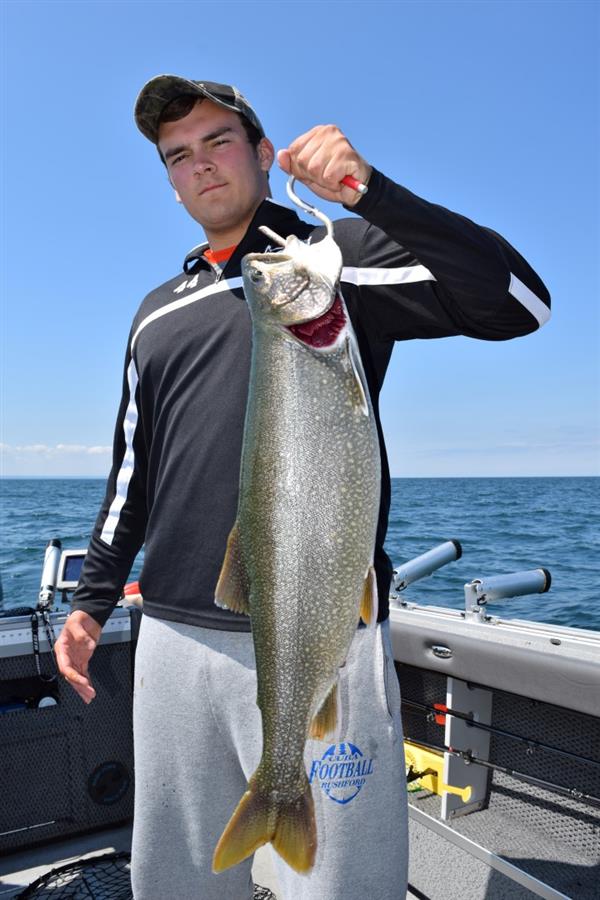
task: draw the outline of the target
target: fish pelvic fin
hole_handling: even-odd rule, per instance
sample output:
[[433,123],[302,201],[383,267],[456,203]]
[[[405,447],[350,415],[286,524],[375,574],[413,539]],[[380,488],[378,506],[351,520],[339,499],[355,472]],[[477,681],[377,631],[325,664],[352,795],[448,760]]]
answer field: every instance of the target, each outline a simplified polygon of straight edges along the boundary
[[229,609],[234,612],[242,614],[250,614],[247,580],[242,559],[239,537],[239,526],[237,520],[229,535],[225,554],[220,574],[215,591],[215,602],[217,606]]
[[378,608],[378,601],[377,584],[374,566],[370,565],[367,571],[364,583],[360,607],[360,617],[365,624],[375,624],[377,620]]
[[305,775],[305,791],[291,801],[279,801],[272,794],[261,791],[254,776],[250,779],[248,791],[244,794],[221,836],[214,852],[212,868],[215,873],[223,871],[253,854],[261,846],[270,842],[281,857],[297,872],[306,873],[314,866],[317,842],[313,800],[309,782]]
[[336,681],[328,693],[320,708],[313,718],[309,730],[309,737],[316,739],[322,739],[327,735],[335,731],[338,719],[338,685]]

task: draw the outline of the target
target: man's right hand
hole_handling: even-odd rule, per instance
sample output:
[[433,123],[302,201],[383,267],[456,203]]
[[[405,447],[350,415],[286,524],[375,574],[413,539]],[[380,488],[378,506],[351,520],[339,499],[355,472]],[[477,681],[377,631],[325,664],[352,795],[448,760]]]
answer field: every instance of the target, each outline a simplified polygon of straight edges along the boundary
[[75,610],[68,617],[54,646],[57,661],[60,674],[68,681],[83,700],[89,704],[97,694],[88,675],[88,664],[99,640],[102,628],[90,615],[80,610]]

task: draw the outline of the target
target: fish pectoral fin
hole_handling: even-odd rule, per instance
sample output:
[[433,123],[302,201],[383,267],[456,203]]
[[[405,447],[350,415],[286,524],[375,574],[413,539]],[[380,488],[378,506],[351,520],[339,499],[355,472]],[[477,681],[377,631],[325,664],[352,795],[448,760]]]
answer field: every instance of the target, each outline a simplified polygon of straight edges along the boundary
[[234,612],[242,614],[249,614],[250,610],[248,594],[248,585],[242,560],[239,539],[239,528],[237,520],[229,535],[225,554],[215,593],[215,604],[223,608],[227,608]]
[[364,584],[360,607],[360,617],[365,624],[375,623],[377,619],[378,609],[378,601],[377,584],[375,572],[373,565],[370,565],[367,571]]
[[304,775],[305,791],[291,801],[276,801],[271,794],[261,792],[254,775],[250,780],[247,791],[241,799],[218,842],[213,857],[213,872],[218,873],[238,863],[252,854],[261,846],[269,842],[284,860],[299,873],[308,872],[314,865],[317,841],[313,799],[308,779]]
[[358,348],[355,341],[348,337],[347,344],[348,356],[354,381],[353,392],[353,402],[367,418],[369,415],[369,405],[367,399],[367,392],[368,390]]
[[313,718],[309,730],[309,737],[317,739],[323,739],[326,735],[330,734],[335,730],[338,720],[338,683],[336,681],[325,698],[320,708]]

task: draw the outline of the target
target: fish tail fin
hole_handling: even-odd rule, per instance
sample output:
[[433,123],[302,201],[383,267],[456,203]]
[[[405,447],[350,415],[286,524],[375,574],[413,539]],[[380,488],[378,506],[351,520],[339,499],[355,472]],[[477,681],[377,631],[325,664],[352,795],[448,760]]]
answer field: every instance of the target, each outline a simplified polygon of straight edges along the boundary
[[212,868],[214,872],[220,872],[238,863],[253,853],[261,846],[271,840],[272,832],[271,821],[273,817],[270,810],[268,796],[260,791],[253,776],[246,791],[239,802],[221,836],[214,851]]
[[365,624],[375,624],[377,620],[378,610],[378,597],[376,576],[374,566],[370,565],[367,571],[364,584],[360,607],[360,617]]
[[313,867],[316,849],[316,827],[311,789],[307,778],[305,792],[288,803],[277,802],[258,788],[254,775],[249,782],[249,788],[241,799],[218,842],[213,857],[213,872],[218,873],[240,862],[252,854],[261,846],[270,842],[278,853],[292,868],[301,873],[307,872]]
[[314,811],[314,804],[310,785],[305,775],[305,787],[304,792],[292,801],[282,805],[278,808],[275,832],[271,842],[277,852],[291,868],[301,874],[309,872],[314,865],[317,843],[316,825]]

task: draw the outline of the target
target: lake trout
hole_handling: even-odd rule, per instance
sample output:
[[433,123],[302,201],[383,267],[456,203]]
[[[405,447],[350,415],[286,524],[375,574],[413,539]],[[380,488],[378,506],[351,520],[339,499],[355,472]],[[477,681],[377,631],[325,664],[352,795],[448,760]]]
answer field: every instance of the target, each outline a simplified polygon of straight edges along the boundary
[[312,246],[293,236],[284,241],[265,227],[264,232],[284,245],[281,252],[247,255],[242,262],[243,283],[253,325],[252,358],[244,434],[237,519],[230,534],[215,597],[217,604],[251,616],[257,675],[257,701],[262,717],[263,745],[261,761],[217,845],[212,867],[216,873],[236,864],[267,842],[298,872],[308,872],[314,864],[317,842],[313,800],[304,764],[306,737],[323,737],[336,726],[338,672],[345,660],[360,619],[376,622],[377,597],[373,558],[380,497],[380,456],[376,425],[357,343],[339,287],[342,259],[328,220],[328,235]]

